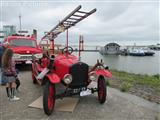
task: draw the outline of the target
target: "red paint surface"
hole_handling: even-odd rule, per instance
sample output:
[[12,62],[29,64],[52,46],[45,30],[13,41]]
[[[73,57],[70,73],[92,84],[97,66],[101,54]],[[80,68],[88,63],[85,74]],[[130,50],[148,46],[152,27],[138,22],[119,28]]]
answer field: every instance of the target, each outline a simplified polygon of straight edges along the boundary
[[25,39],[30,41],[34,41],[36,43],[36,47],[35,48],[31,47],[23,46],[16,46],[18,47],[14,46],[15,47],[10,46],[10,47],[13,51],[14,53],[21,54],[33,54],[42,53],[42,50],[37,43],[36,39],[32,37],[22,36],[7,36],[9,37],[5,38],[4,42],[9,42],[9,43],[14,39],[18,40]]
[[78,62],[78,60],[76,56],[72,55],[66,55],[68,56],[64,55],[57,55],[54,62],[55,70],[54,72],[62,79],[63,79],[64,75],[69,73],[69,67],[73,64]]
[[60,78],[56,75],[58,74],[53,73],[49,73],[48,75],[47,73],[47,76],[49,79],[51,83],[59,83],[60,82]]
[[104,76],[108,78],[112,77],[111,71],[110,73],[108,70],[101,69],[93,71],[93,72],[99,76],[100,75]]

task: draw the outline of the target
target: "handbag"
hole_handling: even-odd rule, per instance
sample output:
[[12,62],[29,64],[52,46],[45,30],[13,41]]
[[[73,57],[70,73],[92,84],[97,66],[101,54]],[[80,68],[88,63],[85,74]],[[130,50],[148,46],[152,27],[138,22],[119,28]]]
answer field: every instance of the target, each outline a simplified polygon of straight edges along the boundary
[[21,84],[19,79],[17,77],[15,81],[16,85],[16,89],[18,89],[20,85]]

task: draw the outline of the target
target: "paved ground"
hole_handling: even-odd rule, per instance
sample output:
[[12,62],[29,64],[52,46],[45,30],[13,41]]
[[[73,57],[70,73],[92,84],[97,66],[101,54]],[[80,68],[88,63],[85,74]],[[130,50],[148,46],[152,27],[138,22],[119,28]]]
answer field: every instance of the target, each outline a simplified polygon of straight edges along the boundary
[[53,112],[52,116],[48,116],[44,114],[43,110],[28,107],[29,104],[40,96],[42,95],[42,91],[43,91],[42,87],[37,85],[32,84],[31,77],[31,73],[28,71],[21,71],[19,77],[20,75],[21,84],[20,91],[18,95],[21,99],[20,101],[12,102],[11,102],[7,99],[4,86],[0,86],[0,119],[3,120],[57,120],[158,120],[160,116],[160,105],[153,103],[147,101],[135,96],[129,94],[125,94],[120,92],[117,90],[112,88],[108,88],[108,94],[107,101],[104,105],[100,105],[98,102],[97,98],[97,94],[85,97],[80,98],[79,102],[75,109],[73,113],[65,112]]

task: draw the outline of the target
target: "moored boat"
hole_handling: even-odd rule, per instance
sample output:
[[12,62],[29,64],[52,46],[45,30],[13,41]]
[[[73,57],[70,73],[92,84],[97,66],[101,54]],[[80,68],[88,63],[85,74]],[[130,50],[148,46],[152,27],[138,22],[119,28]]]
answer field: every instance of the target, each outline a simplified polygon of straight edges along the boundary
[[154,51],[148,48],[142,48],[143,52],[144,50],[145,56],[152,56],[156,53]]
[[134,56],[145,56],[145,54],[143,50],[139,49],[133,49],[129,51],[129,55]]
[[133,48],[133,49],[129,51],[129,55],[134,56],[152,56],[156,53],[154,51],[148,48]]

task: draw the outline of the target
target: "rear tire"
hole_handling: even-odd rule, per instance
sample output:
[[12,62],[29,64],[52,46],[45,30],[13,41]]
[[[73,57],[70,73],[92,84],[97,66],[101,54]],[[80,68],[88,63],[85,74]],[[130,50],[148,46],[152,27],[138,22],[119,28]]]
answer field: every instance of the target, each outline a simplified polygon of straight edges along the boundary
[[55,89],[55,85],[49,82],[49,79],[46,83],[44,90],[43,97],[43,107],[45,114],[50,115],[51,115],[51,114],[53,111],[55,103],[55,93],[56,93]]
[[98,99],[101,104],[103,104],[106,100],[106,92],[107,94],[106,87],[105,80],[103,76],[100,76],[98,79]]

